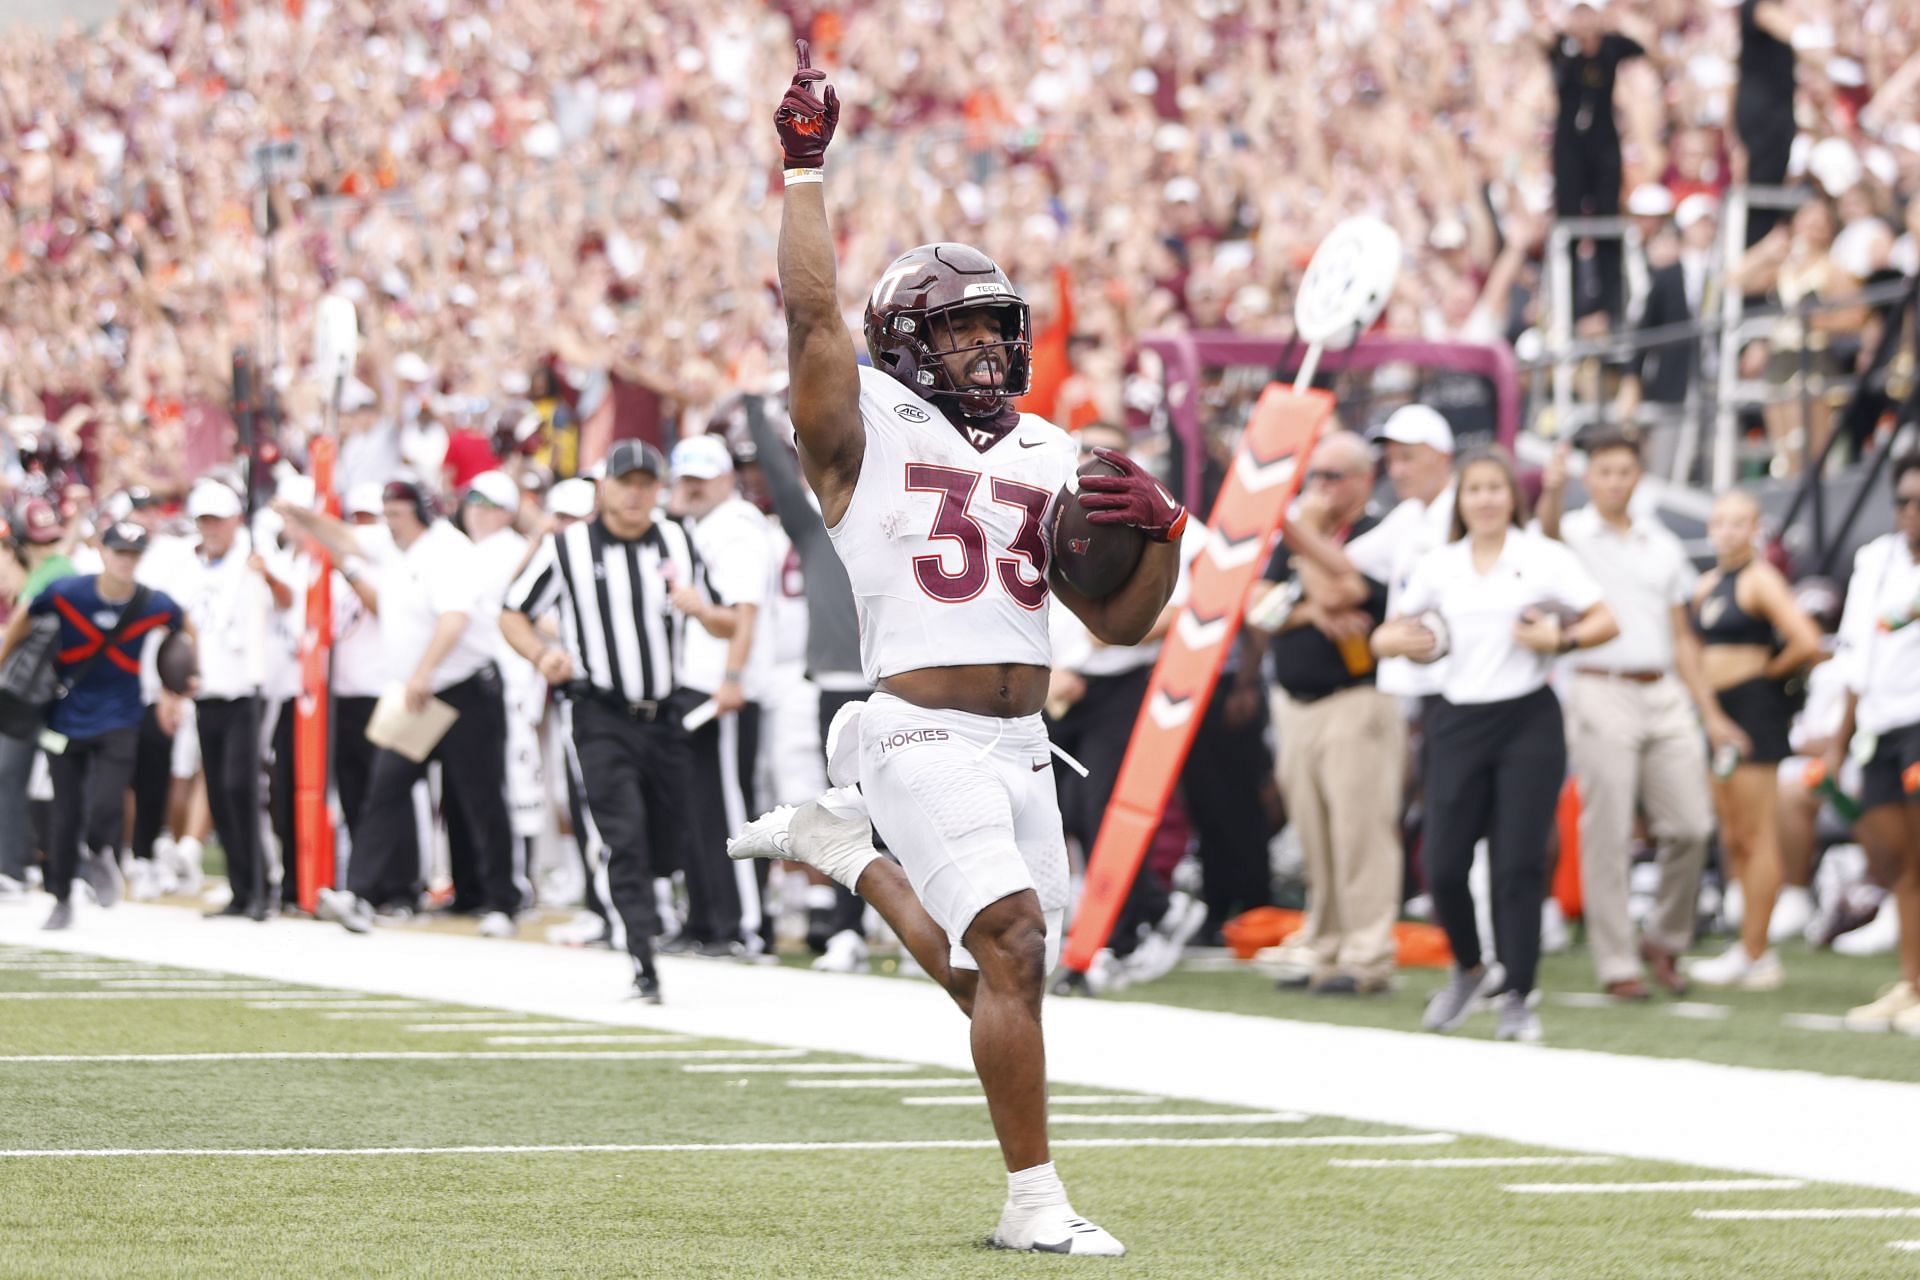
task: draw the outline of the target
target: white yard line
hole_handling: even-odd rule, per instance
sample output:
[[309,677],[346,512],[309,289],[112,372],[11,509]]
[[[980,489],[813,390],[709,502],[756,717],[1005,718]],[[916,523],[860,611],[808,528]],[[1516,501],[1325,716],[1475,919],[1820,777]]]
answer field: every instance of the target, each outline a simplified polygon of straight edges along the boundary
[[458,1022],[413,1022],[401,1028],[409,1033],[457,1033],[569,1031],[601,1031],[599,1024],[572,1022],[543,1023],[529,1020],[511,1021],[475,1021]]
[[[371,1011],[386,1011],[396,1016],[415,1017],[428,1016],[415,1011],[423,1007],[423,1002],[399,1000],[377,1000],[357,1001],[341,1000],[327,1003],[328,1011],[322,1015],[328,1018],[342,1018],[375,1016]],[[244,1007],[256,1011],[313,1010],[314,1002],[310,1000],[290,1000],[270,999],[247,1002]],[[350,1012],[333,1012],[341,1009]]]
[[[522,1052],[510,1051],[269,1051],[80,1055],[0,1055],[0,1064],[81,1063],[164,1063],[187,1062],[314,1061],[522,1061],[548,1059],[565,1060],[680,1060],[716,1057],[752,1057],[775,1058],[802,1055],[806,1050],[794,1048],[754,1049],[687,1050]],[[726,1070],[773,1070],[762,1064],[727,1064]]]
[[365,993],[345,992],[322,994],[305,994],[279,991],[269,987],[251,987],[239,989],[154,990],[132,991],[0,991],[0,1000],[41,1001],[102,1000],[244,1000],[272,996],[279,1000],[311,1003],[364,1000]]
[[1732,1015],[1732,1006],[1708,1002],[1690,1001],[1675,1001],[1664,1006],[1669,1015],[1686,1019],[1702,1021],[1711,1021],[1724,1020]]
[[1616,1164],[1616,1158],[1603,1156],[1576,1156],[1542,1157],[1510,1156],[1506,1157],[1397,1158],[1333,1158],[1328,1161],[1329,1167],[1390,1170],[1403,1169],[1466,1169],[1561,1166],[1598,1166]]
[[1268,1113],[1158,1114],[1153,1115],[1125,1114],[1110,1115],[1071,1113],[1051,1115],[1048,1122],[1053,1126],[1226,1126],[1303,1123],[1310,1117],[1294,1112],[1272,1112]]
[[1796,1179],[1709,1179],[1701,1180],[1588,1183],[1531,1183],[1505,1185],[1502,1190],[1519,1194],[1610,1194],[1659,1193],[1663,1194],[1749,1192],[1759,1191],[1780,1192],[1804,1189],[1806,1182]]
[[[1301,1111],[1418,1129],[1470,1133],[1566,1151],[1672,1162],[1761,1176],[1827,1180],[1920,1194],[1920,1084],[1536,1046],[1385,1030],[1096,1000],[1049,999],[1046,1012],[1050,1079],[1081,1090],[1161,1094],[1222,1106]],[[300,983],[336,984],[369,993],[917,1063],[958,1073],[972,1073],[966,1023],[932,983],[661,957],[665,1007],[629,1003],[630,967],[619,954],[394,929],[356,937],[325,924],[283,919],[244,938],[201,928],[195,911],[151,904],[123,904],[106,927],[90,916],[62,935],[43,935],[23,913],[0,913],[0,943]],[[1404,1087],[1409,1054],[1421,1062],[1422,1088]],[[58,998],[115,996],[88,991]]]
[[[914,1072],[922,1069],[918,1064],[877,1062],[849,1063],[765,1063],[727,1062],[692,1065],[682,1068],[683,1071],[697,1073],[784,1073],[841,1074],[859,1072]],[[775,1056],[767,1053],[735,1053],[721,1051],[702,1051],[698,1056],[723,1056],[744,1058],[759,1056]]]
[[[428,1147],[301,1148],[231,1148],[16,1149],[0,1151],[0,1159],[182,1157],[290,1157],[563,1154],[695,1153],[706,1152],[755,1153],[870,1151],[998,1150],[997,1141],[989,1139],[719,1143],[711,1144],[564,1144]],[[1309,1146],[1437,1145],[1455,1140],[1451,1134],[1418,1134],[1399,1136],[1329,1136],[1310,1138],[1117,1138],[1056,1140],[1052,1146],[1071,1148],[1287,1148]]]
[[253,991],[262,992],[277,991],[279,985],[270,981],[223,979],[202,979],[183,976],[156,978],[118,978],[101,980],[99,985],[106,990],[200,990]]
[[787,1080],[788,1087],[799,1089],[878,1089],[979,1088],[977,1080],[969,1077],[948,1078],[803,1080]]
[[1920,1252],[1920,1240],[1897,1240],[1888,1242],[1888,1247],[1899,1251],[1910,1252]]
[[1844,1017],[1839,1015],[1808,1013],[1789,1013],[1782,1016],[1782,1024],[1795,1029],[1822,1032],[1834,1032],[1847,1030]]
[[[500,1046],[535,1045],[612,1045],[641,1043],[660,1044],[693,1042],[703,1037],[643,1032],[625,1034],[549,1035],[494,1035],[487,1037],[486,1044]],[[424,1029],[442,1031],[456,1029],[451,1027],[433,1027]]]
[[1774,1221],[1920,1218],[1920,1208],[1904,1207],[1876,1207],[1872,1208],[1747,1210],[1722,1210],[1694,1209],[1691,1216],[1704,1220],[1761,1220]]
[[45,981],[84,981],[102,978],[148,979],[176,980],[188,978],[193,975],[160,969],[133,969],[123,965],[111,968],[69,969],[40,968],[34,971],[33,975]]
[[[1073,1105],[1155,1105],[1163,1103],[1166,1099],[1149,1096],[1121,1095],[1065,1095],[1050,1095],[1048,1102],[1050,1106]],[[950,1096],[904,1097],[898,1100],[908,1106],[957,1106],[976,1107],[985,1105],[985,1097],[981,1096]]]
[[[473,1023],[497,1019],[500,1015],[497,1011],[447,1012],[372,1012],[377,1008],[399,1010],[424,1003],[415,1001],[395,1001],[383,1003],[369,1001],[363,1004],[329,1006],[319,1015],[324,1019],[350,1021],[378,1021],[392,1019],[403,1019],[420,1023],[429,1020]],[[335,1011],[343,1009],[352,1011]]]

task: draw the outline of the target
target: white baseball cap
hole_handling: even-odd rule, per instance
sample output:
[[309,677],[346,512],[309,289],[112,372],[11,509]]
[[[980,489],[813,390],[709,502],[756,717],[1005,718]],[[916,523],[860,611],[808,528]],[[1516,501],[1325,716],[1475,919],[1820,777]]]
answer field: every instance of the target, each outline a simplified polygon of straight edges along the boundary
[[493,506],[510,512],[517,511],[520,503],[520,489],[517,483],[503,472],[498,470],[489,470],[474,476],[466,489],[465,500],[480,499]]
[[1628,197],[1627,214],[1636,217],[1666,217],[1674,212],[1675,204],[1671,191],[1663,185],[1655,183],[1644,183],[1635,187]]
[[592,481],[581,478],[572,478],[556,482],[547,496],[547,509],[552,514],[581,519],[591,518],[595,508],[596,491]]
[[1704,219],[1719,216],[1719,201],[1711,195],[1703,192],[1697,192],[1681,200],[1675,211],[1674,220],[1680,230],[1685,231]]
[[731,454],[723,440],[717,435],[703,434],[689,437],[678,442],[671,451],[670,470],[673,478],[711,479],[731,473],[734,468]]
[[190,493],[187,505],[187,513],[190,519],[211,518],[235,518],[243,515],[244,507],[238,494],[230,486],[215,480],[203,479],[194,486]]
[[363,515],[381,515],[384,509],[383,500],[383,485],[378,482],[364,482],[352,486],[346,493],[342,511],[348,516]]
[[1410,445],[1424,445],[1450,457],[1455,451],[1454,435],[1446,419],[1435,410],[1420,404],[1409,404],[1396,410],[1375,433],[1375,439]]

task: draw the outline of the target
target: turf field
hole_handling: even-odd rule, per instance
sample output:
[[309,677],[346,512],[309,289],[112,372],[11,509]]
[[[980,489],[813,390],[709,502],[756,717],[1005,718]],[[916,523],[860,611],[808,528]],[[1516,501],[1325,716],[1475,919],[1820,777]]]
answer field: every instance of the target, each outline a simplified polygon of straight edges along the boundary
[[[1077,1204],[1132,1247],[1119,1262],[1002,1255],[981,1246],[1000,1206],[1002,1179],[975,1084],[950,1070],[419,999],[404,999],[22,948],[0,949],[0,1275],[457,1275],[963,1277],[1086,1271],[1154,1277],[1863,1277],[1920,1275],[1920,1254],[1891,1246],[1920,1238],[1920,1197],[1623,1159],[1585,1157],[1451,1134],[1056,1085],[1058,1160]],[[1832,1209],[1889,1211],[1905,1216],[1755,1220],[1714,1214]],[[1569,1184],[1649,1184],[1624,1191],[1570,1190]]]

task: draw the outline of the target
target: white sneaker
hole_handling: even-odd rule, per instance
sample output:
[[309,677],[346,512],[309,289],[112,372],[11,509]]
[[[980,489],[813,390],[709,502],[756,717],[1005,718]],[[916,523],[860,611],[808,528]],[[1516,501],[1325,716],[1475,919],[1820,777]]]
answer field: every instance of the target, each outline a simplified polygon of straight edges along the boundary
[[179,884],[181,892],[192,895],[200,892],[204,879],[202,842],[195,838],[188,837],[172,843],[168,862]]
[[1706,986],[1735,988],[1748,991],[1767,991],[1777,989],[1784,981],[1784,971],[1776,952],[1770,949],[1758,958],[1749,957],[1742,943],[1736,942],[1718,956],[1688,959],[1682,966],[1688,977]]
[[1867,957],[1889,954],[1898,946],[1899,931],[1894,894],[1889,893],[1884,898],[1874,918],[1865,925],[1840,935],[1833,940],[1832,948],[1835,953],[1855,957]]
[[826,972],[847,973],[863,972],[867,969],[869,952],[864,938],[857,931],[846,929],[829,936],[824,953],[813,961],[811,967],[815,970]]
[[1145,932],[1134,950],[1120,963],[1131,983],[1143,985],[1166,977],[1177,967],[1181,957],[1181,948],[1165,935],[1156,930]]
[[1815,903],[1811,890],[1800,886],[1786,886],[1779,892],[1769,924],[1768,937],[1770,942],[1777,943],[1801,936],[1813,919],[1815,912]]
[[479,923],[478,932],[480,936],[490,938],[510,938],[516,935],[517,928],[511,915],[505,912],[493,911],[485,914]]
[[871,825],[863,819],[840,818],[815,799],[797,807],[780,806],[748,824],[727,843],[727,854],[738,861],[750,858],[783,858],[811,865],[852,891],[864,869],[881,855],[873,845]]
[[1066,1204],[1021,1210],[1009,1203],[1005,1208],[999,1223],[989,1242],[993,1247],[1011,1250],[1093,1256],[1119,1257],[1125,1254],[1125,1247],[1108,1232],[1080,1217]]
[[1890,1029],[1920,1039],[1920,1004],[1893,1017]]
[[1903,980],[1887,987],[1874,1002],[1849,1010],[1843,1020],[1845,1029],[1864,1032],[1880,1032],[1892,1030],[1897,1020],[1911,1016],[1920,1008],[1920,994],[1913,985]]
[[328,888],[318,890],[315,914],[318,919],[339,924],[350,932],[361,933],[371,932],[373,915],[357,897],[348,891]]
[[1085,976],[1088,990],[1095,996],[1102,996],[1123,991],[1131,984],[1132,978],[1125,963],[1115,956],[1109,948],[1102,948],[1097,953]]
[[609,941],[609,928],[607,922],[593,912],[583,910],[567,923],[550,927],[546,932],[546,939],[551,944],[575,947],[584,947],[600,945]]
[[149,859],[130,858],[123,872],[126,896],[131,901],[149,901],[159,895],[154,884],[153,864]]

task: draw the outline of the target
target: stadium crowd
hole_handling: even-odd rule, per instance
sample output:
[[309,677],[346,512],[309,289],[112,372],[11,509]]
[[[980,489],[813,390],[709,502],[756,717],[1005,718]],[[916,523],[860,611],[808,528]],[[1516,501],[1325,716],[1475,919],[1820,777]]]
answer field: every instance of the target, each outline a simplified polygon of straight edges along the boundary
[[[1409,249],[1384,332],[1525,347],[1543,325],[1541,244],[1553,215],[1628,213],[1641,247],[1579,246],[1575,306],[1589,335],[1705,316],[1715,289],[1842,302],[1862,282],[1920,274],[1920,15],[1893,0],[1531,6],[1519,3],[1176,4],[1097,12],[1051,1],[1022,9],[1019,39],[989,10],[598,4],[547,11],[458,0],[400,6],[135,4],[100,29],[0,43],[6,431],[0,465],[10,538],[0,581],[14,636],[56,612],[98,698],[63,702],[51,727],[75,752],[0,742],[0,799],[45,799],[41,880],[66,905],[75,874],[108,903],[126,873],[136,897],[193,885],[215,833],[234,890],[222,913],[266,917],[290,902],[297,649],[316,541],[335,554],[336,797],[350,872],[322,910],[356,930],[426,908],[473,914],[500,936],[532,902],[584,904],[561,940],[618,943],[636,893],[604,856],[571,727],[583,697],[510,618],[536,615],[548,535],[605,525],[609,487],[650,477],[683,537],[644,569],[706,665],[694,684],[625,700],[713,713],[690,761],[680,888],[639,909],[680,949],[741,956],[770,950],[785,919],[841,968],[862,963],[867,940],[857,900],[786,871],[767,884],[726,860],[723,841],[758,809],[820,791],[831,710],[861,690],[811,639],[848,620],[823,587],[778,420],[786,340],[772,273],[779,198],[772,156],[748,145],[798,30],[810,34],[850,107],[828,192],[852,328],[866,284],[911,243],[962,238],[994,252],[1035,308],[1034,413],[1151,461],[1166,448],[1146,333],[1190,328],[1283,335],[1306,255],[1347,213],[1376,211]],[[1761,986],[1783,978],[1768,934],[1907,924],[1901,981],[1855,1021],[1920,1030],[1920,920],[1896,886],[1913,836],[1868,822],[1859,839],[1872,870],[1813,906],[1804,758],[1823,758],[1837,797],[1899,802],[1915,627],[1882,626],[1911,575],[1894,534],[1846,596],[1864,666],[1843,664],[1789,746],[1785,687],[1817,654],[1811,613],[1752,554],[1756,515],[1734,498],[1716,528],[1720,563],[1701,580],[1630,504],[1643,459],[1633,434],[1588,439],[1590,509],[1557,518],[1562,464],[1549,469],[1538,530],[1509,468],[1457,458],[1448,419],[1419,405],[1326,440],[1184,778],[1183,797],[1095,980],[1148,980],[1274,894],[1268,843],[1284,826],[1303,860],[1308,922],[1272,960],[1329,996],[1385,989],[1405,898],[1443,924],[1459,969],[1428,1017],[1445,1030],[1497,995],[1505,1034],[1535,1036],[1531,968],[1557,928],[1545,894],[1553,751],[1507,762],[1516,743],[1560,743],[1588,798],[1581,843],[1597,983],[1623,1001],[1683,987],[1714,820],[1744,935],[1696,979]],[[1787,50],[1785,179],[1813,198],[1731,263],[1715,250],[1721,194],[1777,149],[1739,90],[1763,38]],[[1056,637],[1055,727],[1093,744],[1132,720],[1154,651],[1106,652],[1064,626]],[[1859,307],[1777,329],[1745,358],[1789,386],[1798,345],[1832,352],[1832,373],[1872,359],[1880,316]],[[439,784],[364,733],[391,685],[410,712],[434,694],[463,712],[434,750]],[[328,293],[355,304],[364,347],[344,387],[314,377],[315,319]],[[234,469],[233,350],[246,345],[262,374],[260,466]],[[140,626],[196,632],[202,684],[183,697],[141,653]],[[1540,587],[1493,628],[1462,576],[1484,557]],[[1641,356],[1608,388],[1620,420],[1687,387]],[[338,425],[340,521],[315,515],[309,442]],[[1062,791],[1071,834],[1090,843],[1119,759]],[[1336,768],[1339,752],[1385,745],[1408,774]],[[0,892],[26,882],[34,852],[11,825]],[[1468,867],[1489,839],[1489,921],[1478,922]],[[1812,423],[1771,415],[1765,424],[1789,461]],[[1658,870],[1633,888],[1637,811]],[[1843,776],[1846,724],[1858,722],[1868,757]],[[1398,506],[1370,512],[1380,469]]]

